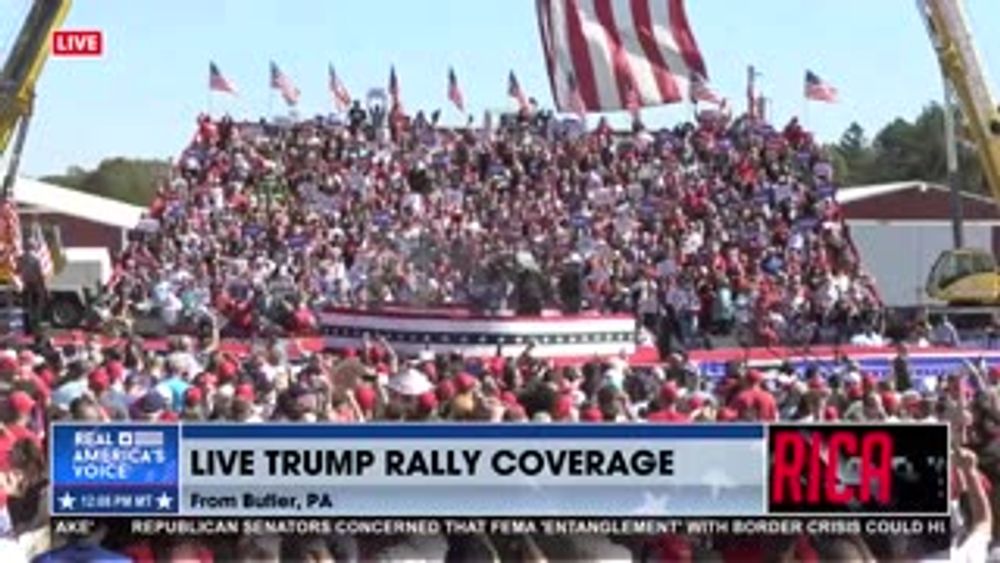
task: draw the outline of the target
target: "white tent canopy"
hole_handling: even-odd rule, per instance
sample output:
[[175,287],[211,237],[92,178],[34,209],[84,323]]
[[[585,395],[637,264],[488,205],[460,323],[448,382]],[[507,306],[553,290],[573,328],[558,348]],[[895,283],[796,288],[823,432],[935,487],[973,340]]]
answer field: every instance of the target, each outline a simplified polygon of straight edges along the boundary
[[18,177],[13,188],[13,198],[18,204],[31,206],[47,212],[57,213],[123,229],[134,229],[148,209],[141,207],[24,177]]

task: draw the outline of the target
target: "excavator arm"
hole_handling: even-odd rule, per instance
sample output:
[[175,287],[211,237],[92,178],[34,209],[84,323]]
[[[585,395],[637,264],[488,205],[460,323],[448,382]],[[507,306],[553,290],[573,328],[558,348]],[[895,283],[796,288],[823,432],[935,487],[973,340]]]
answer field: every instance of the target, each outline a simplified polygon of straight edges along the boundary
[[964,10],[963,0],[917,0],[917,6],[923,16],[943,73],[953,89],[968,124],[968,132],[977,147],[984,174],[995,202],[1000,203],[1000,112],[990,90]]

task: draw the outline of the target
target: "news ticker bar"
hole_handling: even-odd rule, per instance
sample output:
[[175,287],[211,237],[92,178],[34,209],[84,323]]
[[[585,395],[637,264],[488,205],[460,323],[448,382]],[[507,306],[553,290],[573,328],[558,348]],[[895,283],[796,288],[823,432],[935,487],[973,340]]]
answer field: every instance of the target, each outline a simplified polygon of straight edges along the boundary
[[57,517],[53,519],[52,532],[57,538],[88,537],[99,528],[115,536],[210,536],[215,537],[257,535],[307,536],[420,535],[468,535],[475,534],[508,535],[525,534],[551,536],[591,535],[632,536],[675,534],[699,536],[795,536],[804,534],[816,536],[833,535],[885,535],[929,538],[941,542],[946,549],[951,538],[950,519],[945,516],[899,517],[887,516],[855,517],[796,517],[780,516],[776,517],[654,517],[610,518],[576,517],[469,518],[399,518],[235,517],[188,518],[172,517],[95,518],[79,517]]
[[500,517],[760,516],[776,513],[895,513],[913,515],[947,513],[947,427],[943,425],[824,425],[814,426],[602,424],[542,425],[373,424],[365,425],[297,424],[129,424],[89,425],[56,423],[53,427],[52,506],[54,515],[141,515],[200,516]]

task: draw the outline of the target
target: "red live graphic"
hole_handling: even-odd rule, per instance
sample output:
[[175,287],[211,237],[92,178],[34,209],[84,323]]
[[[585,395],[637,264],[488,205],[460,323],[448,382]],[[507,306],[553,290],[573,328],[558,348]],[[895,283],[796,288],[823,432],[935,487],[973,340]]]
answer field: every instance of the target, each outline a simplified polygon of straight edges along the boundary
[[[886,505],[892,500],[894,440],[889,432],[881,431],[858,432],[854,430],[841,430],[829,432],[808,432],[787,429],[776,431],[772,437],[773,457],[771,472],[770,500],[772,505],[794,504],[801,507],[821,505],[830,506],[844,506],[856,501]],[[854,465],[857,479],[845,479],[844,471],[850,465]]]
[[104,48],[103,32],[97,30],[61,30],[53,32],[51,48],[53,56],[64,56],[87,57],[102,56]]

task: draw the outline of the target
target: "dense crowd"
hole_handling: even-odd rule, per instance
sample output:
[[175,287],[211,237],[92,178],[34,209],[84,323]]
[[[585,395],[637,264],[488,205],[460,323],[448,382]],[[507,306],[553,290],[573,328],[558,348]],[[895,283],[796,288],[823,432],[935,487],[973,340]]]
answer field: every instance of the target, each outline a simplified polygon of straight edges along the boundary
[[316,329],[315,311],[329,306],[460,305],[486,311],[513,310],[531,314],[546,308],[635,312],[667,349],[701,347],[710,335],[737,334],[743,342],[761,344],[845,341],[878,325],[879,300],[872,281],[863,271],[835,199],[832,169],[821,149],[794,119],[781,131],[762,122],[710,112],[675,128],[652,131],[637,123],[632,132],[614,132],[604,122],[588,133],[545,112],[525,112],[472,128],[445,128],[423,114],[389,124],[384,113],[355,106],[343,122],[323,118],[295,123],[240,123],[201,116],[194,138],[176,162],[173,177],[162,186],[143,225],[120,256],[115,284],[106,299],[108,317],[125,323],[140,314],[153,315],[174,331],[199,327],[214,313],[228,335],[301,333]]
[[[327,422],[428,421],[571,423],[575,422],[730,423],[745,421],[793,421],[950,422],[955,433],[954,480],[955,542],[972,561],[984,561],[991,542],[994,515],[992,491],[1000,476],[1000,451],[996,431],[1000,418],[1000,370],[969,363],[964,370],[938,378],[914,378],[903,348],[890,373],[875,377],[846,358],[830,370],[810,367],[797,371],[788,366],[762,372],[733,362],[721,379],[709,379],[679,353],[660,366],[634,369],[618,358],[596,360],[577,367],[559,367],[528,352],[516,358],[470,359],[456,354],[400,358],[384,340],[368,342],[358,349],[316,354],[292,361],[277,339],[242,358],[215,350],[211,339],[199,344],[187,337],[173,337],[166,352],[146,350],[138,337],[107,346],[95,337],[83,345],[56,346],[44,339],[30,349],[7,348],[0,352],[0,380],[4,420],[0,437],[0,482],[7,494],[7,537],[18,537],[22,545],[0,542],[2,561],[19,561],[15,554],[38,552],[36,531],[45,521],[48,484],[45,478],[45,420],[110,421]],[[91,543],[73,544],[63,549],[110,561],[222,561],[396,561],[463,561],[476,554],[476,560],[610,560],[685,561],[716,555],[726,561],[792,560],[803,561],[856,560],[871,556],[901,558],[925,553],[932,548],[913,538],[864,536],[756,538],[752,543],[728,537],[456,537],[377,536],[325,537],[282,541],[279,537],[245,538],[237,542],[214,538],[210,543],[172,538],[142,540],[108,529],[101,549]],[[113,560],[108,549],[129,556]]]
[[[229,539],[137,538],[113,527],[101,528],[89,541],[50,547],[35,533],[47,520],[46,421],[365,422],[710,423],[797,421],[950,422],[955,433],[952,475],[955,512],[953,559],[983,562],[991,548],[995,518],[991,484],[1000,479],[1000,454],[995,430],[1000,422],[1000,371],[977,365],[939,379],[913,377],[903,344],[891,373],[875,377],[845,358],[832,368],[754,370],[733,362],[721,378],[709,379],[683,352],[715,335],[736,334],[742,342],[764,345],[829,341],[882,345],[880,305],[872,280],[863,273],[836,203],[830,164],[795,120],[779,131],[759,122],[713,114],[669,130],[615,133],[603,123],[589,133],[542,112],[514,115],[476,129],[446,129],[420,113],[404,123],[355,106],[343,122],[321,119],[298,123],[241,123],[200,117],[196,134],[121,256],[104,300],[106,325],[124,337],[111,345],[92,335],[85,344],[58,346],[42,337],[29,349],[12,345],[0,353],[0,415],[0,478],[10,521],[0,545],[0,561],[17,561],[57,546],[36,560],[153,561],[687,561],[714,558],[725,561],[848,561],[919,558],[948,547],[899,536],[773,536],[751,540],[722,536],[609,537],[344,535],[303,538],[260,536]],[[317,331],[317,311],[330,306],[373,307],[383,305],[460,306],[487,311],[630,311],[661,340],[664,363],[638,369],[619,357],[560,367],[527,351],[517,357],[467,358],[458,353],[401,357],[385,339],[366,340],[359,348],[290,357],[280,336]],[[153,352],[135,331],[142,317],[154,317],[173,333],[166,351]],[[958,339],[945,320],[891,339],[914,344]],[[218,350],[219,336],[251,336],[260,345],[241,357]]]

